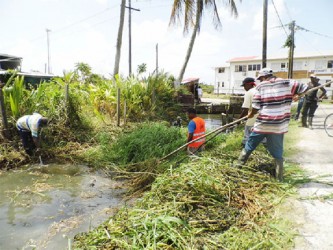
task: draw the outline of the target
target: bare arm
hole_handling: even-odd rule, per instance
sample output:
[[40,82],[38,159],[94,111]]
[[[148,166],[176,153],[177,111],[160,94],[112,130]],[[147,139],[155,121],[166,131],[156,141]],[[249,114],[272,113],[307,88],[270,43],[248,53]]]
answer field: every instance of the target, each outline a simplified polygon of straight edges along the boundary
[[187,142],[188,142],[192,141],[193,137],[193,133],[188,133],[188,137]]
[[323,87],[322,87],[319,89],[323,92],[322,93],[319,97],[319,99],[321,99],[325,96],[327,92],[325,88]]
[[253,116],[255,115],[258,113],[258,109],[251,108],[253,109],[249,112],[248,117],[249,118],[255,117]]
[[242,109],[239,119],[246,116],[247,114],[248,116],[249,109],[247,108],[242,108]]

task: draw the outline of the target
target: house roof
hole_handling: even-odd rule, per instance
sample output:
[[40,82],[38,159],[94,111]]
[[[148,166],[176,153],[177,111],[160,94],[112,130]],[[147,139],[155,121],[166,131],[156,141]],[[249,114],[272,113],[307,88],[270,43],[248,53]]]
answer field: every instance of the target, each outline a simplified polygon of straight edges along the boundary
[[247,61],[257,59],[261,59],[257,57],[259,56],[248,56],[246,57],[236,57],[228,60],[227,62],[234,62],[243,61]]
[[[295,60],[296,59],[307,58],[333,57],[333,51],[329,51],[318,53],[320,52],[300,52],[296,51],[294,55]],[[259,56],[247,56],[245,57],[236,57],[229,60],[226,62],[232,63],[236,62],[249,61],[261,61],[263,57]],[[288,54],[284,52],[281,52],[277,54],[269,54],[267,57],[268,60],[273,60],[286,59],[288,58]]]
[[15,69],[21,65],[22,58],[20,57],[10,55],[6,54],[1,54],[0,52],[0,69],[6,70],[11,69]]
[[183,84],[196,81],[199,81],[200,78],[186,78],[188,79],[184,79],[181,83]]

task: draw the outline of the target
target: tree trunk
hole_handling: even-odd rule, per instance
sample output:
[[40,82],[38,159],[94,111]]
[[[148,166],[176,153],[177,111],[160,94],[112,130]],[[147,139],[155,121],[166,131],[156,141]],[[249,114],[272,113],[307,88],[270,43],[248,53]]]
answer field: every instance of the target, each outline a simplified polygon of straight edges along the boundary
[[197,8],[195,25],[194,25],[192,33],[191,38],[187,51],[184,63],[182,67],[177,80],[180,82],[184,79],[183,78],[187,65],[191,55],[196,37],[196,36],[198,32],[200,20],[200,11],[199,4],[200,0],[197,0]]
[[126,0],[122,0],[121,2],[120,17],[120,24],[119,24],[117,40],[116,53],[115,59],[114,70],[113,74],[114,76],[118,74],[119,72],[119,68],[121,52],[122,40],[123,28],[124,24],[125,10],[125,6]]

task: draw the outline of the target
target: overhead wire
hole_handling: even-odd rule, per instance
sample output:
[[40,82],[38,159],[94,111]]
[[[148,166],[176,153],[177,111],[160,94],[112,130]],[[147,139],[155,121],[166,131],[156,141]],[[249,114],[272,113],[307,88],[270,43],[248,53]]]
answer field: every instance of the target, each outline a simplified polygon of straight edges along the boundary
[[285,25],[283,25],[282,21],[279,14],[274,2],[274,0],[271,0],[271,1],[273,5],[277,16],[281,25],[281,26],[283,29],[287,37],[289,36],[285,28]]
[[111,7],[109,7],[107,8],[90,16],[84,18],[80,20],[74,22],[68,25],[61,28],[55,30],[51,32],[53,33],[57,33],[67,29],[71,27],[86,21],[91,19],[104,13],[118,6],[119,5],[115,5]]

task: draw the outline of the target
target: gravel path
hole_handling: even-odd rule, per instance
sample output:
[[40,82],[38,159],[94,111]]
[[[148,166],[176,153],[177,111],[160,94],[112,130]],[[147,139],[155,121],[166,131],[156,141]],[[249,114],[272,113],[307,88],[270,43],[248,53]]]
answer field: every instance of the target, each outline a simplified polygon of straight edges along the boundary
[[[324,184],[312,183],[308,183],[299,188],[300,198],[306,198],[296,201],[298,209],[296,210],[295,219],[300,226],[299,231],[300,236],[296,238],[296,242],[295,249],[300,250],[316,249],[325,250],[333,249],[333,199],[322,199],[318,196],[333,194],[333,186]],[[328,136],[324,129],[324,120],[327,114],[333,113],[333,105],[328,105],[320,104],[316,112],[313,124],[313,130],[306,128],[301,128],[300,139],[296,144],[299,149],[299,153],[296,157],[296,161],[313,176],[319,177],[321,181],[333,183],[333,138]],[[317,199],[305,199],[310,197],[314,197]]]

